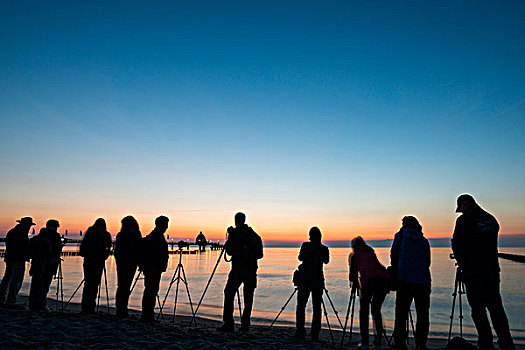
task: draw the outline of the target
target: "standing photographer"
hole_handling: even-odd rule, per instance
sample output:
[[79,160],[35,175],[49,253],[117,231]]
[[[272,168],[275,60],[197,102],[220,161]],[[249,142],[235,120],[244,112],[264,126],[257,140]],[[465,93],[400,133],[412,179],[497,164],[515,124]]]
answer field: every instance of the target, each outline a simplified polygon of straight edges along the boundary
[[230,226],[227,230],[228,234],[228,238],[224,246],[226,253],[232,256],[231,260],[232,266],[224,292],[223,325],[216,330],[223,332],[234,332],[234,320],[233,316],[235,295],[242,282],[244,294],[244,309],[242,315],[240,331],[249,332],[251,312],[253,304],[254,292],[257,282],[257,273],[258,265],[257,260],[263,258],[263,247],[261,238],[252,228],[245,224],[246,217],[244,213],[239,212],[235,216],[235,228]]
[[500,291],[500,273],[497,244],[499,227],[497,220],[490,214],[483,210],[475,201],[473,197],[465,193],[457,198],[457,211],[463,214],[457,218],[452,240],[452,250],[461,270],[466,289],[468,302],[471,307],[471,314],[478,333],[478,348],[494,350],[492,333],[485,309],[489,310],[493,325],[497,335],[500,349],[514,349],[515,347],[510,333],[508,321],[502,302]]
[[311,336],[313,341],[318,341],[321,327],[321,312],[322,296],[325,285],[324,280],[323,264],[328,264],[329,260],[329,249],[321,243],[321,233],[320,229],[316,227],[312,227],[309,232],[310,241],[302,244],[298,258],[302,263],[299,267],[298,295],[296,311],[296,330],[295,337],[300,340],[304,339],[305,335],[305,309],[311,292],[312,300],[313,312],[311,330]]

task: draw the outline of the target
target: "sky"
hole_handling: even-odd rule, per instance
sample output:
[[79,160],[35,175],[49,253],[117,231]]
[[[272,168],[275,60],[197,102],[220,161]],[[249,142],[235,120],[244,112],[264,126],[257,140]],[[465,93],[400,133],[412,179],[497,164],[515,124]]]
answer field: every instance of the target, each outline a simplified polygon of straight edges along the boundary
[[319,226],[326,240],[350,239],[358,233],[369,239],[390,238],[399,228],[402,216],[416,215],[428,237],[449,237],[454,227],[456,196],[468,192],[500,220],[502,234],[525,234],[525,3],[521,1],[218,1],[1,1],[0,11],[0,233],[7,231],[21,216],[32,216],[40,228],[48,218],[57,218],[70,233],[85,229],[99,217],[105,217],[111,234],[117,234],[122,216],[135,215],[144,235],[150,231],[155,217],[162,214],[170,217],[170,236],[193,238],[201,230],[210,238],[222,238],[236,211],[246,212],[248,224],[268,240],[306,240],[310,226]]

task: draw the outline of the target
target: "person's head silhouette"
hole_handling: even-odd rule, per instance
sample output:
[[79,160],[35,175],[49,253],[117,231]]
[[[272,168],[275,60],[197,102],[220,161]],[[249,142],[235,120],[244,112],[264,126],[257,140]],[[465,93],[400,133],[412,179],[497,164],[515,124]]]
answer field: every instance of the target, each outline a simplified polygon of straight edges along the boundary
[[136,220],[133,216],[129,215],[129,216],[124,217],[121,221],[122,226],[121,231],[132,232],[138,231],[139,230],[139,226],[137,221]]
[[164,232],[167,230],[169,221],[169,218],[161,215],[155,219],[155,228],[163,232]]
[[361,236],[358,236],[353,239],[352,239],[351,243],[351,247],[354,249],[360,246],[366,245],[365,241],[364,240]]
[[320,229],[317,227],[312,227],[309,231],[309,237],[311,242],[320,243],[322,237]]
[[58,227],[60,226],[58,221],[54,219],[51,219],[46,222],[46,228],[56,231],[57,231]]
[[463,213],[467,211],[476,204],[475,200],[471,195],[467,194],[461,194],[457,199],[457,205],[456,212],[459,213]]
[[245,224],[246,219],[246,215],[244,213],[240,212],[239,212],[235,215],[234,219],[236,228],[237,227],[239,227]]
[[402,220],[402,227],[405,228],[412,228],[420,230],[422,230],[422,226],[419,223],[417,219],[413,216],[404,216]]
[[102,218],[97,218],[93,225],[93,228],[98,230],[101,231],[106,231],[106,223],[104,219]]

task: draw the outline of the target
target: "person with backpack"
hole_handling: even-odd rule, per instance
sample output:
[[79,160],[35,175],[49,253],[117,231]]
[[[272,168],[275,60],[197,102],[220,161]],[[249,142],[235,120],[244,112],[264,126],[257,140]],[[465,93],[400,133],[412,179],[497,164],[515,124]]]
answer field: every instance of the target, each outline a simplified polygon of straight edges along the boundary
[[244,309],[242,313],[241,326],[240,330],[243,332],[249,332],[251,314],[253,305],[254,293],[257,283],[257,278],[258,260],[263,257],[263,250],[262,239],[252,228],[245,224],[246,217],[244,213],[239,212],[235,216],[235,228],[230,226],[227,230],[228,236],[224,246],[225,252],[231,256],[232,265],[224,291],[223,325],[217,328],[218,331],[225,332],[234,332],[234,320],[233,316],[234,306],[234,297],[241,284],[243,284],[244,300]]
[[407,330],[406,326],[412,300],[414,299],[417,317],[415,339],[416,350],[425,350],[429,331],[429,317],[431,286],[431,280],[430,267],[431,261],[430,246],[428,240],[424,237],[421,226],[416,218],[412,216],[405,216],[402,220],[402,226],[399,232],[395,234],[394,240],[390,252],[391,264],[397,273],[396,280],[396,291],[394,337],[394,349],[406,349]]
[[298,260],[302,262],[299,268],[299,280],[297,284],[298,291],[296,311],[296,328],[295,337],[299,340],[304,340],[306,334],[305,325],[305,310],[311,292],[312,295],[312,304],[313,312],[311,328],[311,336],[313,341],[318,341],[321,328],[321,311],[322,297],[325,286],[325,282],[323,268],[323,264],[328,264],[330,259],[328,247],[321,243],[322,234],[318,227],[312,227],[309,231],[309,242],[305,242],[301,245]]
[[142,238],[138,223],[133,216],[125,216],[121,222],[122,226],[120,232],[117,234],[114,253],[117,269],[117,288],[115,300],[116,310],[117,317],[127,317],[128,313],[128,303],[130,295],[130,290],[138,265],[138,249],[141,238]]
[[87,229],[79,248],[79,255],[84,258],[83,266],[84,278],[84,285],[81,304],[81,312],[89,314],[93,314],[95,311],[97,294],[106,260],[109,256],[112,246],[111,235],[106,229],[106,221],[102,218],[98,218],[92,226]]
[[381,310],[385,298],[389,291],[389,276],[387,270],[379,261],[372,247],[368,246],[361,236],[358,236],[351,241],[352,251],[349,256],[349,279],[351,283],[358,283],[360,295],[360,325],[361,343],[357,349],[369,349],[369,313],[370,307],[376,330],[376,337],[374,341],[374,349],[378,350],[382,348],[382,344],[383,326]]
[[165,216],[158,216],[155,221],[155,227],[150,234],[140,240],[139,246],[140,252],[140,256],[139,267],[144,275],[144,291],[142,301],[142,309],[141,320],[144,322],[154,322],[154,310],[162,273],[167,270],[169,255],[167,242],[164,236],[169,224],[169,219]]
[[47,296],[53,277],[56,273],[61,260],[61,255],[63,244],[60,236],[58,232],[59,222],[53,219],[46,221],[46,227],[41,229],[38,235],[31,238],[30,245],[31,267],[29,273],[32,277],[29,298],[29,311],[46,311],[47,300]]
[[26,265],[26,261],[29,261],[29,241],[28,234],[31,226],[35,225],[31,217],[24,217],[16,221],[19,223],[6,234],[5,243],[6,248],[4,257],[5,265],[5,272],[0,285],[0,304],[15,305],[17,300],[17,296],[21,288],[24,277]]
[[493,326],[498,338],[499,348],[503,350],[513,350],[515,346],[511,335],[507,318],[500,293],[500,270],[498,258],[498,240],[499,224],[495,218],[479,206],[471,195],[463,194],[457,198],[457,212],[463,214],[457,218],[452,240],[452,249],[461,272],[466,291],[468,302],[471,308],[471,313],[478,335],[478,348],[484,350],[494,350],[492,330],[485,310],[489,310]]

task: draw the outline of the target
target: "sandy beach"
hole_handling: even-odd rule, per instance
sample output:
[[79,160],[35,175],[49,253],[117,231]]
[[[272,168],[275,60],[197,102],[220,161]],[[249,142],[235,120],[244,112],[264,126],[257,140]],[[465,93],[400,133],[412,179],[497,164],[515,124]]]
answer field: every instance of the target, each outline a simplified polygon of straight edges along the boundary
[[[294,327],[274,325],[271,330],[266,326],[252,326],[250,333],[221,333],[215,330],[219,322],[198,317],[196,326],[189,326],[190,317],[178,316],[174,323],[169,315],[154,324],[146,324],[139,321],[140,312],[131,310],[129,318],[122,320],[114,316],[115,310],[111,310],[112,315],[108,315],[105,308],[94,315],[84,315],[79,313],[79,304],[70,304],[65,312],[54,312],[54,302],[50,302],[50,312],[31,313],[21,305],[17,308],[0,308],[0,349],[7,349],[249,349],[340,349],[341,332],[333,329],[334,345],[327,329],[322,329],[320,343],[313,342],[307,337],[305,341],[296,341],[293,336]],[[429,339],[428,349],[443,349],[446,344],[446,339]],[[349,343],[347,334],[344,348],[357,348],[359,338],[354,324],[354,333]],[[516,349],[525,349],[525,346],[518,345]],[[409,349],[414,348],[412,339]]]

